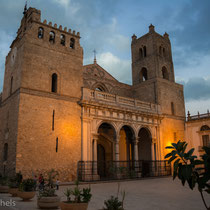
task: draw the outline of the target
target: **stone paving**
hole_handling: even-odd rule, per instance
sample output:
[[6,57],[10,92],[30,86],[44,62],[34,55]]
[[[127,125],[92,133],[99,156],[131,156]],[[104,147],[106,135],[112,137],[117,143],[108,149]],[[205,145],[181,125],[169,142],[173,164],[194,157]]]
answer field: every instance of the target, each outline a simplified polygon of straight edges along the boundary
[[[187,186],[183,187],[179,181],[179,180],[172,181],[171,176],[166,178],[160,178],[148,179],[132,181],[126,181],[120,182],[120,191],[125,190],[126,193],[124,205],[126,210],[190,210],[206,210],[203,204],[199,193],[196,189],[192,191]],[[102,209],[104,200],[108,198],[112,195],[117,195],[118,183],[116,182],[110,182],[108,183],[103,183],[91,184],[91,188],[93,196],[89,205],[88,210],[95,210]],[[36,205],[36,196],[31,202],[24,202],[19,199],[21,198],[13,198],[8,195],[10,194],[0,194],[0,200],[6,200],[13,199],[17,205],[14,207],[0,207],[0,210],[33,210],[38,209]],[[74,187],[72,186],[61,186],[57,194],[62,198],[60,199],[65,200],[65,196],[63,195],[63,191],[68,187]],[[206,201],[210,206],[210,196],[205,194]],[[81,185],[82,187],[87,185]]]

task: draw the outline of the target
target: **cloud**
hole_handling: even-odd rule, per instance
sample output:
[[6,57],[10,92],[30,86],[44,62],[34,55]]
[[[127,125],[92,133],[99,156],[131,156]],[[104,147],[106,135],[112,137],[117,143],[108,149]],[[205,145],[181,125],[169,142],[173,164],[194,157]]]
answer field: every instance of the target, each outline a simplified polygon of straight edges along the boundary
[[107,52],[99,55],[97,61],[98,59],[98,64],[100,65],[106,70],[113,76],[121,82],[128,83],[126,84],[131,84],[131,81],[130,60],[123,60],[109,52]]
[[187,81],[183,81],[185,80],[178,79],[178,82],[184,85],[184,87],[185,101],[187,102],[203,100],[210,100],[210,77],[206,78],[198,77],[193,77],[195,78],[191,78]]

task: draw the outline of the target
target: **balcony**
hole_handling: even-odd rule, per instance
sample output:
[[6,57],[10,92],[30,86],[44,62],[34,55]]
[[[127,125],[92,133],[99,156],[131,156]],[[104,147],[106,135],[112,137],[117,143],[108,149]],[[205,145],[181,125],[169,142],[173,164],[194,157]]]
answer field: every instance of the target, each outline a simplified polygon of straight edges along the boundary
[[102,103],[107,105],[111,105],[119,107],[127,108],[145,111],[147,112],[156,113],[160,114],[160,107],[159,105],[146,102],[131,98],[125,97],[124,97],[117,95],[99,91],[83,88],[82,97],[82,101],[85,102],[91,102]]

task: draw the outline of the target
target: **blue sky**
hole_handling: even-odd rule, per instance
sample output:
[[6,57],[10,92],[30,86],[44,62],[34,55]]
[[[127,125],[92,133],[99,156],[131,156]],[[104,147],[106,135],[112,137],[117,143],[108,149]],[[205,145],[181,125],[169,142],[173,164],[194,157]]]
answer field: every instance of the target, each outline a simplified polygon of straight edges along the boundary
[[[46,19],[63,26],[80,32],[81,36],[81,44],[84,49],[84,64],[93,63],[93,50],[96,49],[97,53],[97,62],[110,73],[119,80],[126,83],[131,84],[131,54],[130,49],[131,37],[134,33],[139,37],[148,32],[148,27],[151,23],[155,26],[155,30],[161,34],[168,33],[171,40],[176,81],[180,83],[184,84],[186,108],[193,114],[206,112],[210,107],[210,11],[210,1],[208,0],[140,0],[28,0],[28,6],[36,7],[42,11],[42,20]],[[22,15],[25,0],[0,0],[0,91],[2,90],[3,84],[4,67],[5,57],[9,51],[9,47],[16,34]]]

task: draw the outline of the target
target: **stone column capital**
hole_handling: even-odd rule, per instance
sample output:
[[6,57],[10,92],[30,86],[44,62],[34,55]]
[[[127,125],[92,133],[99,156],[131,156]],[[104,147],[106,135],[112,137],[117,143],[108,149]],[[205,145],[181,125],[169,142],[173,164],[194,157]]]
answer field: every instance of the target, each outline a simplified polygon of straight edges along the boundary
[[96,134],[92,133],[92,138],[97,141],[99,137],[99,134]]
[[156,138],[152,138],[152,143],[154,143],[152,144],[157,143],[157,139]]

